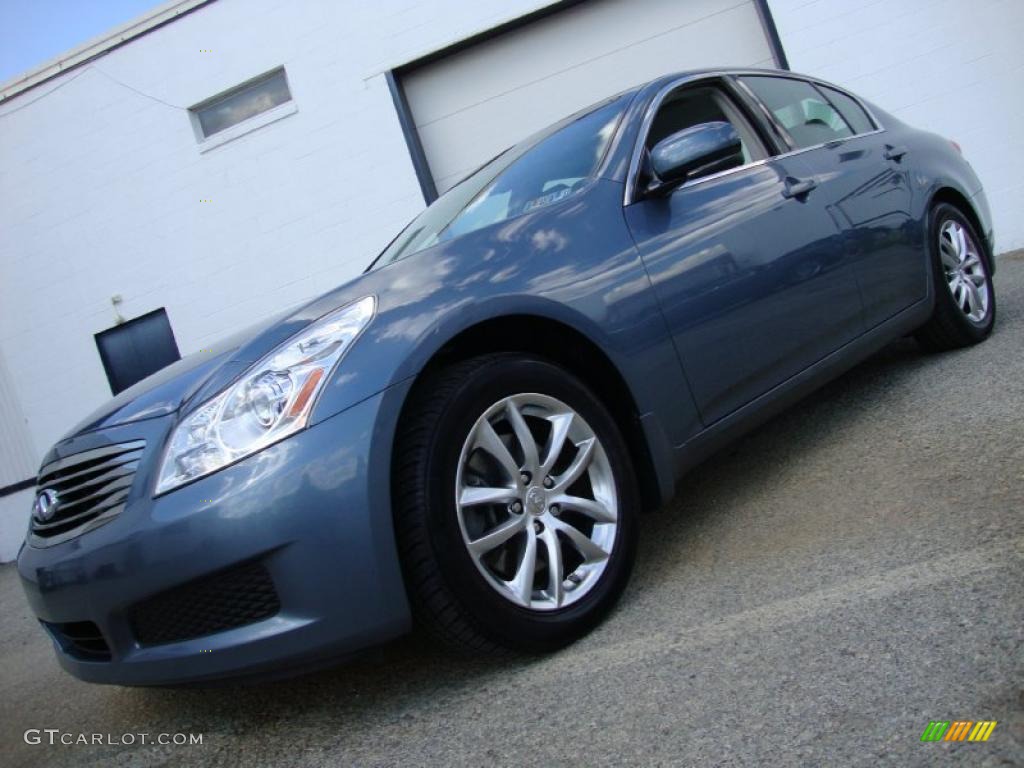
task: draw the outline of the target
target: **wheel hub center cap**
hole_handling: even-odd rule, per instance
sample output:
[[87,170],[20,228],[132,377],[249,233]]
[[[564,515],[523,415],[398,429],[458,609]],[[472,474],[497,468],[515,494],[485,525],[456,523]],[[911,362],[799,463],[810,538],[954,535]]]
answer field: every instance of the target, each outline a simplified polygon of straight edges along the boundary
[[546,495],[543,489],[537,486],[532,486],[527,491],[525,498],[525,505],[528,511],[535,515],[539,515],[544,512],[546,505]]

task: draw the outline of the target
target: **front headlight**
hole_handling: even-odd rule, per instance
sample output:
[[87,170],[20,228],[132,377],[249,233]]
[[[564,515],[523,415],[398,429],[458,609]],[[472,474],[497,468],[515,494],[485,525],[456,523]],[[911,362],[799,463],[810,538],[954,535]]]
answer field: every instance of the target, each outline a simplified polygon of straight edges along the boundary
[[305,427],[314,402],[334,367],[373,317],[376,303],[374,296],[368,296],[320,318],[249,368],[234,384],[202,405],[176,426],[167,444],[156,489],[158,495],[213,472],[256,452]]

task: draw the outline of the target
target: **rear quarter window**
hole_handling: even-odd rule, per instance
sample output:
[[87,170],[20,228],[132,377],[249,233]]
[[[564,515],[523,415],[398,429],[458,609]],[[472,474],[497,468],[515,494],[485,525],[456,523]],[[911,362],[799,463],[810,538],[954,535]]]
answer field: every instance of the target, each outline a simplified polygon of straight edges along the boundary
[[841,91],[825,86],[818,86],[832,104],[840,113],[856,134],[861,134],[873,131],[877,128],[864,108],[854,99]]

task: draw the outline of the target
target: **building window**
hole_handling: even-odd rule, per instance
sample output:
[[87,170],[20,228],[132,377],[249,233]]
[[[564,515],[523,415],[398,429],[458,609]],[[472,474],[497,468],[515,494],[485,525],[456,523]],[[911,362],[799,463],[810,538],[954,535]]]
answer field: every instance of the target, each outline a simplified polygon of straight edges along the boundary
[[96,344],[112,390],[115,395],[168,365],[180,359],[180,354],[165,310],[162,308],[101,332],[95,335]]
[[[274,110],[292,101],[284,69],[279,68],[215,96],[191,108],[194,121],[200,139],[207,139],[242,123]],[[252,128],[266,123],[259,121]]]

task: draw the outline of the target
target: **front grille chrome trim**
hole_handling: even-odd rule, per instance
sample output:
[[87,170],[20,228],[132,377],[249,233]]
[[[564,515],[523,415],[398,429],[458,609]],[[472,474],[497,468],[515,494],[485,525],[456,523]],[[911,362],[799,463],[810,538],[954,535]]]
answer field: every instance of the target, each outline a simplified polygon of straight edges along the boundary
[[57,528],[66,526],[70,523],[81,520],[91,516],[95,516],[108,510],[120,506],[123,510],[124,502],[119,500],[112,503],[97,505],[97,507],[90,508],[73,516],[51,523],[43,524],[36,522],[33,525],[33,530],[39,532],[43,532]]
[[[133,474],[138,467],[138,456],[124,464],[119,465],[97,477],[89,477],[98,471],[94,466],[71,474],[65,475],[58,480],[63,483],[87,477],[77,485],[66,487],[63,493],[73,493],[95,484],[127,474]],[[41,488],[47,487],[47,482],[41,480],[36,484]],[[138,455],[141,456],[141,450]]]
[[83,451],[53,461],[41,468],[37,483],[37,492],[46,489],[56,491],[58,502],[56,514],[53,519],[42,522],[33,516],[30,520],[28,543],[35,547],[49,547],[78,536],[111,520],[123,511],[146,445],[145,440],[136,440]]
[[[99,488],[91,491],[86,495],[69,502],[60,505],[62,515],[59,520],[55,520],[56,525],[62,523],[74,516],[69,514],[72,509],[77,509],[83,505],[87,505],[87,510],[103,505],[113,496],[119,500],[124,498],[131,486],[134,479],[134,472],[115,479]],[[36,523],[36,528],[53,527],[54,523],[43,525]]]
[[83,463],[106,457],[113,457],[131,451],[141,451],[147,443],[143,440],[137,440],[89,450],[74,454],[54,461],[46,465],[40,470],[39,477],[41,482],[54,473],[70,466],[77,466]]

